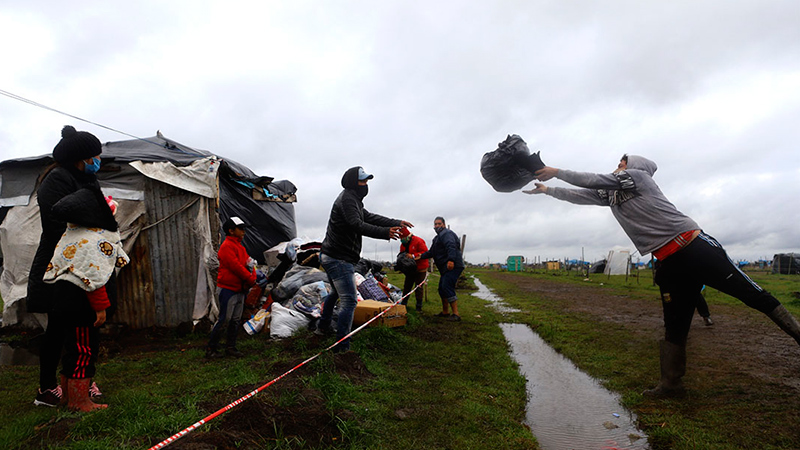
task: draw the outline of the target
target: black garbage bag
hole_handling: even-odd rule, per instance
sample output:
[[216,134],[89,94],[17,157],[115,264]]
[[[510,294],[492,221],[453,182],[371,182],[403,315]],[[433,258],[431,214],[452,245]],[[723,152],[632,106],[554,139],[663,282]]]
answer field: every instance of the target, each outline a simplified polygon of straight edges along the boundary
[[540,157],[538,152],[531,154],[524,140],[519,135],[508,135],[506,140],[498,144],[498,149],[484,154],[480,168],[482,177],[498,192],[512,192],[521,188],[535,179],[534,173],[545,166]]
[[367,273],[379,273],[383,270],[383,266],[381,263],[363,258],[354,266],[355,272],[360,274],[366,276]]
[[288,256],[284,253],[278,254],[279,265],[274,268],[272,272],[268,276],[267,283],[276,284],[281,281],[286,273],[294,264],[294,260]]
[[417,264],[413,257],[409,253],[405,252],[400,252],[397,256],[396,262],[394,266],[394,269],[406,275],[414,275],[417,270]]

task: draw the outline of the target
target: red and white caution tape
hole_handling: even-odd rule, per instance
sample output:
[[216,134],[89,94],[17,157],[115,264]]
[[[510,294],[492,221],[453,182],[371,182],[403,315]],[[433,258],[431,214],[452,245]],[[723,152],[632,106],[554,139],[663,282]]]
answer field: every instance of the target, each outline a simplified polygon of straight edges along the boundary
[[366,322],[343,337],[330,346],[322,350],[313,356],[305,360],[276,378],[204,418],[190,426],[173,435],[152,447],[148,450],[156,450],[164,448],[197,429],[201,426],[232,409],[253,397],[261,391],[274,384],[291,373],[315,359],[325,352],[330,350],[338,344],[354,335],[407,298],[418,288],[427,283],[428,279],[427,273],[425,280],[416,286],[409,293],[392,303],[390,307],[385,309]]

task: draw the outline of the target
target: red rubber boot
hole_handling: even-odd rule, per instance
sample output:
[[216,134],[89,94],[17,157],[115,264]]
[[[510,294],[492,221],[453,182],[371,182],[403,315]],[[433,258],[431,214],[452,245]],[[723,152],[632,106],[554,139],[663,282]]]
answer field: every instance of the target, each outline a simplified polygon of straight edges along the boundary
[[83,378],[81,379],[69,379],[67,384],[68,402],[68,409],[80,412],[89,412],[98,409],[103,409],[109,406],[105,404],[97,404],[92,401],[89,396],[89,389],[91,382],[91,378]]
[[61,384],[62,390],[62,396],[60,401],[59,406],[64,406],[68,405],[68,388],[67,390],[68,383],[68,379],[65,375],[61,374],[60,377]]

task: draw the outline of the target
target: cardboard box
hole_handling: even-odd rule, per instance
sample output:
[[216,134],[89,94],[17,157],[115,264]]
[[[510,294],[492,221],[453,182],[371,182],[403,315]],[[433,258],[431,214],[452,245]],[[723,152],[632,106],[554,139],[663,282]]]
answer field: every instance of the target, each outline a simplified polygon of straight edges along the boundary
[[383,311],[391,307],[391,309],[373,322],[368,326],[382,326],[395,327],[404,326],[407,322],[407,313],[405,305],[397,305],[392,308],[392,303],[382,302],[374,300],[364,300],[357,303],[354,314],[353,323],[354,326],[359,326],[365,323]]

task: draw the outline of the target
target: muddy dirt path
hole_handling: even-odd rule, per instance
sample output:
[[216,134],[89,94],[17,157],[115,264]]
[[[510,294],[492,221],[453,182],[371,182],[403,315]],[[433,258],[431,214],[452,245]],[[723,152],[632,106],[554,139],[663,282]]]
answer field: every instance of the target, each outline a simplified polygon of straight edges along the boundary
[[[800,347],[763,314],[750,308],[734,307],[722,305],[710,305],[714,325],[709,327],[704,325],[699,315],[695,315],[687,345],[688,371],[697,370],[735,372],[746,374],[773,383],[778,383],[787,387],[787,394],[800,394]],[[659,300],[604,292],[595,285],[586,286],[501,273],[492,275],[500,279],[517,285],[521,290],[550,300],[566,311],[588,314],[598,320],[622,325],[634,333],[650,337],[655,341],[663,337],[664,330],[661,306]]]

